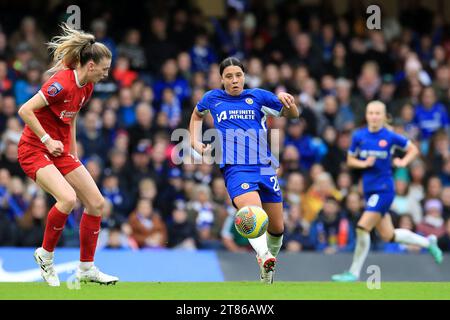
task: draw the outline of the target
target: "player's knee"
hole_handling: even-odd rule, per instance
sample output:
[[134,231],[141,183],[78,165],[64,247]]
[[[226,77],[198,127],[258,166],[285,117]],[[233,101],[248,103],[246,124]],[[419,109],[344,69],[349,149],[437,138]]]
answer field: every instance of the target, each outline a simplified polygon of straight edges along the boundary
[[71,211],[75,206],[77,198],[76,194],[74,190],[73,190],[66,192],[62,197],[62,198],[57,201],[61,203],[61,204],[66,210]]
[[283,235],[284,231],[284,224],[270,224],[269,222],[268,232],[273,236],[279,236]]
[[105,201],[104,197],[97,197],[99,198],[95,199],[91,205],[91,209],[90,211],[96,215],[102,215],[105,205]]
[[392,241],[394,237],[393,233],[388,232],[380,234],[382,241],[387,242],[392,242]]

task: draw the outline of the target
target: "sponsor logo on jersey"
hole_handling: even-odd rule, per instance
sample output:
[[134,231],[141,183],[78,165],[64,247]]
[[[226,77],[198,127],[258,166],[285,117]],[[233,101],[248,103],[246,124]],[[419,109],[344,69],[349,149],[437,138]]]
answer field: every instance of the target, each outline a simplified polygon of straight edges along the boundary
[[67,118],[74,118],[77,113],[77,112],[70,111],[64,110],[62,111],[61,111],[60,115],[60,119]]
[[60,91],[61,92],[63,88],[61,84],[57,82],[53,82],[48,88],[47,91],[48,95],[53,97],[57,95]]
[[217,120],[219,123],[223,120],[226,120],[227,119],[227,115],[226,111],[222,111],[221,113],[217,115]]
[[388,143],[387,142],[387,141],[383,139],[381,140],[380,140],[378,144],[379,144],[380,147],[386,147]]
[[255,110],[240,109],[238,110],[229,110],[223,111],[219,114],[216,115],[217,119],[217,123],[218,121],[219,123],[223,120],[255,120],[256,118]]
[[245,190],[249,189],[249,184],[247,183],[242,183],[241,186],[242,189]]

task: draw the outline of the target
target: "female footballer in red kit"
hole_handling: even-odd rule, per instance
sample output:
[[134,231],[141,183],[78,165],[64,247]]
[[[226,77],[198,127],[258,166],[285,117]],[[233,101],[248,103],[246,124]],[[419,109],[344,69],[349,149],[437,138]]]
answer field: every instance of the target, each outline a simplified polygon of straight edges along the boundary
[[90,174],[78,159],[76,147],[76,120],[78,112],[87,102],[92,95],[94,84],[107,76],[110,68],[112,54],[106,46],[96,41],[93,35],[62,25],[63,34],[52,39],[48,46],[53,50],[55,66],[48,71],[53,74],[42,86],[39,92],[24,104],[19,111],[19,115],[26,124],[18,147],[18,160],[25,173],[43,189],[55,198],[56,203],[50,210],[48,214],[42,246],[35,251],[34,256],[40,268],[43,279],[51,286],[59,286],[60,282],[53,263],[54,251],[65,225],[68,216],[74,207],[78,196],[85,208],[80,224],[80,264],[75,276],[78,280],[84,282],[95,282],[103,284],[115,284],[119,279],[101,272],[94,264],[94,258],[104,203],[104,199]]

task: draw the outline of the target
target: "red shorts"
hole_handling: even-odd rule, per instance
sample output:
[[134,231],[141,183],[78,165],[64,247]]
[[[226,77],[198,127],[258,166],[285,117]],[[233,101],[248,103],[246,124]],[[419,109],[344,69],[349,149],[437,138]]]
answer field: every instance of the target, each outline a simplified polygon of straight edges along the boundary
[[52,164],[60,171],[63,176],[64,176],[72,171],[82,165],[81,162],[72,155],[66,152],[64,152],[61,156],[57,157],[52,156],[48,151],[29,144],[20,140],[18,147],[18,160],[20,165],[27,176],[36,181],[36,172],[40,169]]

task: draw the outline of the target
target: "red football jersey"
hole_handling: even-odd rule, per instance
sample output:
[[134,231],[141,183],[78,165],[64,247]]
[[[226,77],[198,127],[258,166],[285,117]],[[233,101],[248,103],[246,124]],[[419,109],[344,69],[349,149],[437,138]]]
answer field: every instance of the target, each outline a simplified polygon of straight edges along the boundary
[[[71,122],[78,112],[86,103],[92,95],[94,84],[90,83],[80,86],[76,71],[71,69],[66,69],[57,72],[44,83],[39,92],[45,101],[47,106],[42,108],[34,113],[42,126],[52,139],[61,141],[64,145],[64,151],[69,153],[71,140]],[[29,127],[26,124],[22,136],[23,141],[41,148],[47,149],[45,146]]]

